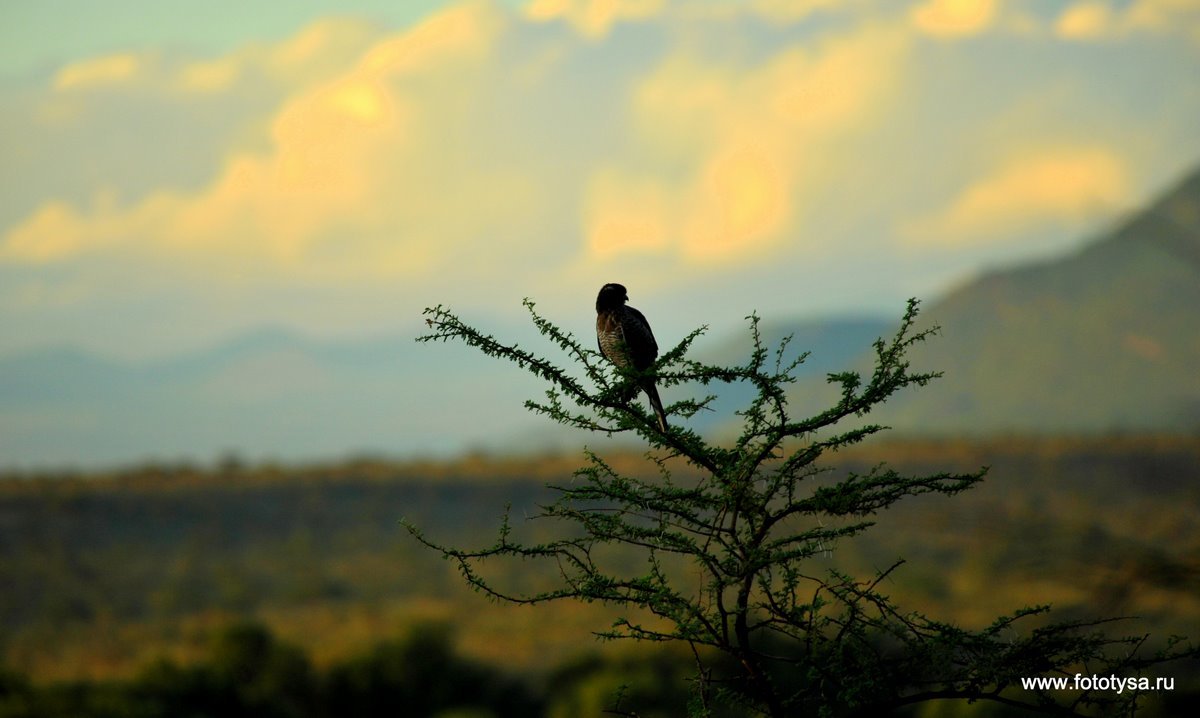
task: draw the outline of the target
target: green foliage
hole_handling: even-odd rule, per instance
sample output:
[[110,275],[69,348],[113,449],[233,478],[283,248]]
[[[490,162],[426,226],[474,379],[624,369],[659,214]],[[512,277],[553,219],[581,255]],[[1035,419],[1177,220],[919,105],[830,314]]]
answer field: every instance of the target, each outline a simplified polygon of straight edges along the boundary
[[[321,466],[247,466],[236,476],[163,467],[130,468],[118,473],[0,479],[0,612],[5,662],[29,676],[0,672],[0,715],[98,715],[71,706],[118,703],[124,694],[113,688],[142,675],[145,655],[170,654],[177,673],[207,664],[212,644],[201,640],[221,618],[194,593],[220,577],[217,569],[233,567],[255,580],[254,616],[321,657],[313,691],[319,693],[332,670],[372,650],[382,631],[429,617],[429,612],[407,608],[441,602],[436,615],[453,617],[456,632],[474,649],[503,646],[503,665],[492,665],[489,674],[550,671],[589,642],[578,640],[581,620],[605,627],[609,611],[561,602],[527,611],[480,605],[449,568],[397,530],[396,513],[414,516],[431,534],[483,545],[493,536],[495,512],[508,501],[518,508],[553,499],[541,483],[569,474],[578,462],[567,457],[489,458],[476,455],[441,463],[357,461]],[[839,453],[838,469],[865,473],[885,459],[904,474],[992,465],[986,482],[948,502],[935,495],[895,505],[877,518],[878,526],[814,560],[850,575],[870,575],[902,554],[910,560],[882,584],[900,605],[919,606],[928,614],[976,626],[1012,606],[1053,601],[1057,616],[1137,615],[1156,636],[1191,632],[1200,614],[1200,541],[1193,519],[1200,507],[1200,439],[1178,437],[1109,437],[1081,439],[871,441]],[[690,651],[682,644],[668,661],[653,655],[586,662],[592,669],[530,682],[527,694],[564,697],[591,691],[595,716],[615,706],[616,687],[628,685],[622,705],[645,715],[656,710],[676,716],[695,695],[683,677],[695,671]],[[297,532],[312,532],[311,569],[345,587],[343,597],[296,605],[292,583],[303,556],[290,556]],[[1148,696],[1139,717],[1182,716],[1200,681],[1200,661],[1170,666],[1177,690]],[[1002,704],[943,700],[912,707],[921,718],[1012,715]],[[539,586],[553,576],[549,566],[505,565],[503,578]],[[63,625],[53,603],[39,598],[52,595],[86,608],[92,623]],[[180,598],[145,623],[139,602],[168,589]],[[608,462],[649,479],[658,468],[631,455],[612,455]],[[629,549],[620,555],[631,572],[646,565]],[[16,703],[49,705],[52,696],[59,708],[20,712]],[[650,655],[665,644],[627,646]],[[61,684],[85,675],[101,683]],[[547,528],[536,523],[515,525],[516,531]],[[645,668],[669,662],[672,670]]]
[[328,676],[327,691],[330,706],[336,709],[336,714],[360,716],[435,715],[447,709],[487,711],[486,715],[520,716],[534,714],[537,704],[520,685],[504,679],[488,668],[462,659],[452,652],[448,630],[443,626],[420,626],[404,640],[382,643],[334,668]]
[[[607,715],[635,714],[641,718],[673,718],[680,715],[680,708],[697,699],[694,656],[688,651],[668,646],[655,646],[653,650],[628,651],[607,659],[594,655],[582,657],[559,667],[548,681],[546,718],[598,718]],[[715,714],[721,718],[741,718],[746,715],[744,711],[726,708]],[[720,661],[721,656],[713,656],[711,660]]]
[[[704,329],[690,333],[649,368],[660,388],[745,382],[756,390],[753,400],[740,411],[743,430],[729,446],[709,442],[677,419],[666,432],[636,403],[625,401],[638,373],[619,369],[611,373],[599,354],[537,314],[532,302],[525,300],[535,326],[583,372],[583,377],[527,350],[482,333],[440,306],[425,311],[431,332],[418,341],[460,341],[536,374],[549,384],[544,400],[526,402],[529,409],[564,425],[607,434],[634,432],[649,445],[659,474],[651,480],[624,474],[591,450],[570,484],[554,486],[558,496],[536,517],[560,523],[561,538],[522,543],[506,517],[496,543],[478,550],[440,545],[406,522],[413,535],[457,564],[468,584],[504,602],[535,603],[564,599],[604,602],[629,609],[601,636],[688,644],[696,650],[699,687],[692,715],[711,715],[716,704],[734,700],[766,715],[872,715],[932,700],[992,701],[1011,706],[1068,713],[1096,707],[1132,712],[1138,697],[1085,692],[1064,696],[1017,689],[1019,677],[1088,671],[1132,676],[1162,661],[1196,653],[1175,648],[1148,658],[1138,655],[1141,638],[1109,638],[1101,629],[1107,621],[1036,622],[1047,606],[1022,608],[980,630],[968,630],[895,605],[882,589],[901,561],[862,580],[814,561],[873,526],[875,514],[920,493],[954,495],[980,482],[985,472],[906,475],[882,465],[835,475],[823,461],[885,428],[857,421],[905,387],[923,386],[938,374],[912,372],[905,355],[937,329],[916,331],[917,301],[911,300],[893,339],[875,341],[873,371],[832,373],[827,380],[839,390],[834,405],[807,418],[793,415],[786,393],[806,355],[791,355],[787,338],[771,351],[762,341],[755,315],[750,320],[750,356],[743,366],[714,366],[687,359],[687,350]],[[493,559],[543,560],[557,568],[561,581],[548,591],[514,592],[480,568]],[[666,411],[685,420],[709,408],[716,395],[675,401]],[[610,559],[615,549],[640,551],[644,568],[636,573]],[[725,664],[701,660],[701,648],[726,656]]]
[[115,718],[185,716],[200,718],[208,716],[283,718],[303,718],[310,716],[319,696],[311,665],[305,655],[296,648],[279,642],[262,627],[252,624],[240,624],[230,627],[216,636],[211,647],[209,661],[197,666],[185,668],[168,661],[159,661],[147,667],[134,679],[126,683],[75,683],[36,687],[24,683],[18,690],[0,690],[0,716],[7,718],[65,715]]
[[420,626],[404,639],[378,644],[365,653],[318,673],[301,650],[278,640],[258,624],[237,624],[224,629],[214,638],[207,661],[188,668],[163,659],[151,665],[129,682],[57,684],[37,687],[15,674],[0,671],[0,718],[46,718],[69,715],[84,718],[332,718],[338,716],[447,716],[451,715],[525,718],[541,714],[541,705],[528,688],[491,670],[462,659],[451,650],[450,634],[441,627]]

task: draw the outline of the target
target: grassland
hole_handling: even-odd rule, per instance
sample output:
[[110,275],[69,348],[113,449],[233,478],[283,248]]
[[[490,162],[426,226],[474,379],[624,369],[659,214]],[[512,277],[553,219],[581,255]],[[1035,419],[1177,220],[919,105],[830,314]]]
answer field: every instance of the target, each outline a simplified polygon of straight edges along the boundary
[[[588,632],[606,627],[615,614],[603,606],[561,603],[531,607],[497,605],[465,589],[452,566],[420,547],[397,523],[406,516],[438,538],[464,545],[490,544],[507,503],[521,529],[535,534],[556,528],[522,520],[550,495],[545,482],[569,481],[574,457],[550,456],[509,459],[475,456],[443,463],[360,460],[322,466],[246,466],[230,459],[215,467],[145,466],[118,472],[2,477],[0,484],[0,655],[8,669],[38,682],[124,680],[161,657],[185,666],[204,660],[214,634],[239,621],[253,620],[306,653],[319,670],[340,663],[378,642],[431,621],[452,627],[456,649],[468,658],[526,676],[544,676],[567,662],[601,649]],[[992,467],[986,483],[963,496],[913,499],[888,513],[863,538],[840,545],[822,561],[864,574],[904,556],[908,562],[892,579],[888,589],[899,605],[974,626],[1022,605],[1052,603],[1058,617],[1130,614],[1124,633],[1200,634],[1200,438],[1163,436],[1075,439],[929,440],[876,443],[845,453],[830,463],[839,470],[861,469],[883,461],[906,471]],[[510,570],[513,583],[539,586],[553,577],[531,565]],[[613,458],[629,471],[651,471],[636,454]]]

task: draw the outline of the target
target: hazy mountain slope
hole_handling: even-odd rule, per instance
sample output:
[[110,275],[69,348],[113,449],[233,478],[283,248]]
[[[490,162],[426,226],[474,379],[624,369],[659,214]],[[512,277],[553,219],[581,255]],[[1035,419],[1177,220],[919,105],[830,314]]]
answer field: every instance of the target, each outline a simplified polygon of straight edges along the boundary
[[0,359],[0,467],[187,459],[208,461],[230,450],[252,458],[276,458],[289,461],[335,457],[358,452],[409,453],[444,453],[462,450],[464,441],[476,441],[508,432],[524,398],[535,393],[517,370],[478,373],[479,360],[469,352],[420,345],[403,336],[344,342],[317,342],[277,328],[249,334],[214,348],[171,359],[139,364],[119,362],[68,349],[39,351]]
[[915,354],[914,366],[945,370],[945,379],[899,398],[878,414],[884,421],[907,431],[969,433],[1009,431],[1193,430],[1200,427],[1200,174],[1195,173],[1169,191],[1162,199],[1068,257],[993,273],[974,281],[926,308],[925,317],[940,324],[944,332]]
[[[879,337],[889,334],[892,322],[887,319],[862,316],[788,321],[765,321],[759,326],[763,344],[773,351],[785,336],[792,337],[785,360],[789,361],[806,350],[810,355],[795,373],[799,377],[821,378],[830,372],[842,371]],[[691,428],[704,432],[727,433],[740,429],[740,419],[733,412],[749,405],[757,392],[748,382],[728,385],[681,387],[683,391],[690,391],[697,395],[716,393],[720,397],[712,404],[713,412],[701,412],[688,423]],[[748,328],[726,338],[710,348],[697,350],[695,358],[706,363],[729,366],[743,365],[749,360],[752,348]],[[664,401],[670,404],[676,391],[664,393]]]
[[[880,336],[888,333],[893,322],[887,318],[864,316],[847,316],[788,321],[764,321],[760,323],[760,331],[764,344],[769,347],[777,346],[779,341],[786,336],[792,336],[791,349],[812,352],[797,374],[822,374],[832,371],[840,371],[860,355],[862,349]],[[743,364],[748,360],[751,350],[749,327],[733,336],[729,336],[710,348],[697,350],[697,358],[704,362],[728,365]]]
[[[328,342],[315,341],[276,327],[244,335],[211,349],[166,360],[136,364],[106,359],[72,349],[49,349],[0,359],[0,467],[135,462],[149,459],[209,461],[226,452],[291,461],[366,452],[387,454],[446,453],[476,447],[515,452],[577,446],[596,438],[557,427],[523,409],[524,399],[539,397],[544,389],[535,379],[507,364],[489,361],[463,346],[417,345],[410,337],[398,335],[367,340]],[[806,370],[821,373],[839,367],[886,328],[886,322],[867,319],[807,321],[763,327],[768,340],[796,332],[798,345],[815,350]],[[699,416],[693,426],[707,430],[750,399],[746,387],[735,387],[724,395],[720,412]],[[747,338],[740,333],[704,352],[707,360],[740,363],[747,360]]]
[[[485,360],[464,347],[416,345],[408,336],[321,343],[281,330],[263,330],[215,348],[166,361],[129,365],[64,348],[0,358],[0,466],[212,458],[231,449],[252,458],[273,457],[291,461],[366,451],[392,454],[460,451],[471,446],[510,450],[581,445],[596,438],[562,430],[523,411],[523,399],[540,396],[544,387],[514,367]],[[946,378],[897,398],[872,417],[911,433],[1069,432],[1119,430],[1194,430],[1200,427],[1200,171],[1152,206],[1067,258],[991,273],[926,306],[925,317],[942,325],[943,333],[914,354],[914,367],[945,370]],[[796,415],[822,410],[831,397],[821,375],[856,365],[876,337],[891,334],[886,320],[853,318],[765,323],[762,331],[769,346],[786,334],[795,334],[794,351],[813,351],[793,398]],[[751,400],[747,387],[723,388],[715,412],[698,415],[689,425],[704,432],[730,431],[734,411]],[[750,349],[745,329],[697,349],[697,358],[716,363],[743,363]],[[685,395],[687,387],[673,387],[663,395],[668,404]]]

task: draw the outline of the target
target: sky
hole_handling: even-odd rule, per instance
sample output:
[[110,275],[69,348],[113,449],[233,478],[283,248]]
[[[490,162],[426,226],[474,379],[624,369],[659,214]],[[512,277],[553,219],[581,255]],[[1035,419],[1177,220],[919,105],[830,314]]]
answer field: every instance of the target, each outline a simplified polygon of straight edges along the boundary
[[625,0],[232,3],[117,0],[101,4],[5,0],[0,18],[0,355],[65,345],[133,361],[177,355],[268,325],[327,339],[419,332],[421,308],[442,303],[485,325],[519,321],[522,297],[532,297],[549,317],[587,332],[596,290],[608,281],[624,282],[635,305],[680,336],[701,323],[738,325],[752,309],[767,317],[899,313],[908,296],[932,299],[983,271],[1067,252],[1200,166],[1200,0],[757,0],[745,2]]

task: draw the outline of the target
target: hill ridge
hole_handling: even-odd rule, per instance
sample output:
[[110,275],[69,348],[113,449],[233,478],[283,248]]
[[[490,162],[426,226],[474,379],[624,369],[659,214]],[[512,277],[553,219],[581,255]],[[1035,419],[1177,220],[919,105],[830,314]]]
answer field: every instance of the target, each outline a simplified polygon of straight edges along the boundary
[[1200,170],[1180,180],[1145,209],[1125,217],[1069,255],[992,272],[956,289],[927,307],[925,320],[942,325],[941,335],[914,352],[914,364],[946,371],[944,379],[892,403],[880,413],[885,422],[910,433],[940,433],[1158,431],[1193,431],[1200,428],[1200,258]]

